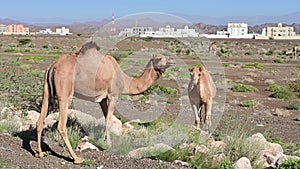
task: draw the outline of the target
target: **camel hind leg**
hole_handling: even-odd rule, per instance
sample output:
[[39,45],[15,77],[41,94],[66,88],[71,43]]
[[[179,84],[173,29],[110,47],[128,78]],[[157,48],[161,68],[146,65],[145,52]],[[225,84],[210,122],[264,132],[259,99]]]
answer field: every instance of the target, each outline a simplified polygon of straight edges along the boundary
[[70,154],[74,160],[74,163],[77,164],[81,163],[85,160],[84,159],[77,156],[73,150],[69,140],[68,137],[66,125],[67,125],[68,109],[68,105],[69,101],[68,99],[66,100],[59,100],[59,118],[58,127],[57,127],[59,132],[63,139],[65,143],[67,148],[68,148]]
[[49,99],[48,101],[49,95],[48,90],[48,86],[46,83],[44,86],[44,94],[43,99],[41,112],[39,117],[37,121],[37,128],[36,126],[37,134],[37,151],[35,155],[37,157],[42,158],[44,155],[41,148],[41,137],[44,124],[44,121],[47,115],[48,109]]

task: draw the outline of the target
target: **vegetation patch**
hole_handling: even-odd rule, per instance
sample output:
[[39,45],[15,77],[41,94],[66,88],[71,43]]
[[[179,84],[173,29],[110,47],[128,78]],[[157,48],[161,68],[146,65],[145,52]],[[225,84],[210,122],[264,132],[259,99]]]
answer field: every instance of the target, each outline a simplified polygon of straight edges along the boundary
[[239,84],[234,84],[232,87],[232,91],[237,92],[258,92],[259,90],[255,87],[251,85]]
[[300,169],[300,159],[297,159],[292,158],[288,159],[289,160],[283,162],[279,167],[279,169]]
[[285,59],[281,58],[277,58],[273,61],[276,63],[285,63]]
[[272,92],[271,97],[275,98],[284,99],[291,99],[296,97],[292,90],[289,86],[283,85],[274,84],[270,86],[265,90]]
[[245,68],[256,69],[263,69],[265,66],[263,64],[255,62],[256,63],[252,63],[246,64],[241,65],[241,68]]
[[241,105],[241,106],[246,107],[255,107],[256,106],[256,102],[253,100],[246,100],[242,102]]
[[300,110],[300,102],[294,102],[290,104],[287,108],[287,109],[292,110]]

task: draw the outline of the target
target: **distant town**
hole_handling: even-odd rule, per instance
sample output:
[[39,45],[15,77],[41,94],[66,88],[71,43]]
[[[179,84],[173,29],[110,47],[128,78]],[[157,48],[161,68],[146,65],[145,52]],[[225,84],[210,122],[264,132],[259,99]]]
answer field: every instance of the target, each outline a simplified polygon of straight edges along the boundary
[[172,38],[195,37],[218,38],[227,39],[225,38],[248,39],[300,39],[300,36],[295,34],[293,27],[283,26],[282,23],[278,23],[275,27],[264,27],[261,34],[253,33],[248,33],[248,23],[228,23],[227,30],[221,31],[217,31],[216,34],[206,34],[197,32],[195,29],[191,29],[186,25],[182,30],[181,28],[177,29],[172,27],[168,25],[165,27],[157,28],[159,29],[155,31],[153,27],[137,27],[125,28],[124,30],[120,31],[119,36],[133,37],[131,36],[140,37]]
[[[227,30],[218,31],[214,34],[206,34],[198,32],[194,29],[185,26],[182,28],[175,28],[168,25],[154,29],[153,27],[149,27],[137,26],[125,28],[121,30],[112,29],[117,36],[134,37],[142,37],[165,38],[175,38],[194,37],[219,38],[225,39],[225,38],[248,39],[300,39],[300,35],[297,35],[293,27],[285,26],[284,27],[282,23],[278,23],[277,26],[267,27],[262,29],[261,34],[255,33],[249,33],[248,28],[248,24],[243,22],[238,22],[234,23],[227,23]],[[0,24],[0,34],[7,35],[59,35],[63,36],[67,35],[71,35],[70,29],[66,27],[55,28],[55,31],[48,28],[34,32],[30,32],[29,27],[26,27],[22,24],[10,24],[6,25],[4,24]]]
[[37,32],[30,32],[29,27],[26,27],[22,24],[11,24],[7,25],[3,24],[0,24],[0,34],[7,35],[31,35],[40,34],[63,35],[70,35],[72,34],[69,29],[65,27],[57,28],[53,32],[50,28],[44,29],[46,30],[41,30]]

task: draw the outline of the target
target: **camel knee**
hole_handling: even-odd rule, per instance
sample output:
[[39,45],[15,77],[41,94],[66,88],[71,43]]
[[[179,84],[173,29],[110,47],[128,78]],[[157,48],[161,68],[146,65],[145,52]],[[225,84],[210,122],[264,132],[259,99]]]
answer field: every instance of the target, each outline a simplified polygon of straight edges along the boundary
[[58,125],[57,129],[62,136],[66,136],[67,134],[67,132],[66,127],[61,126],[63,125]]

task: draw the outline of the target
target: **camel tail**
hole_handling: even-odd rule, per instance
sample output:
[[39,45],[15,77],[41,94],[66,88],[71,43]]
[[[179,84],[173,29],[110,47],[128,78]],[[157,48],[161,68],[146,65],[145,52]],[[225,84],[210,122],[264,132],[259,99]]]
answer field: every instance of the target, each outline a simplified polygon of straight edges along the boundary
[[43,100],[42,111],[46,111],[46,112],[54,110],[57,108],[57,105],[55,101],[56,96],[56,92],[55,88],[54,79],[55,72],[53,66],[50,66],[47,70],[45,74],[44,85],[44,96]]

